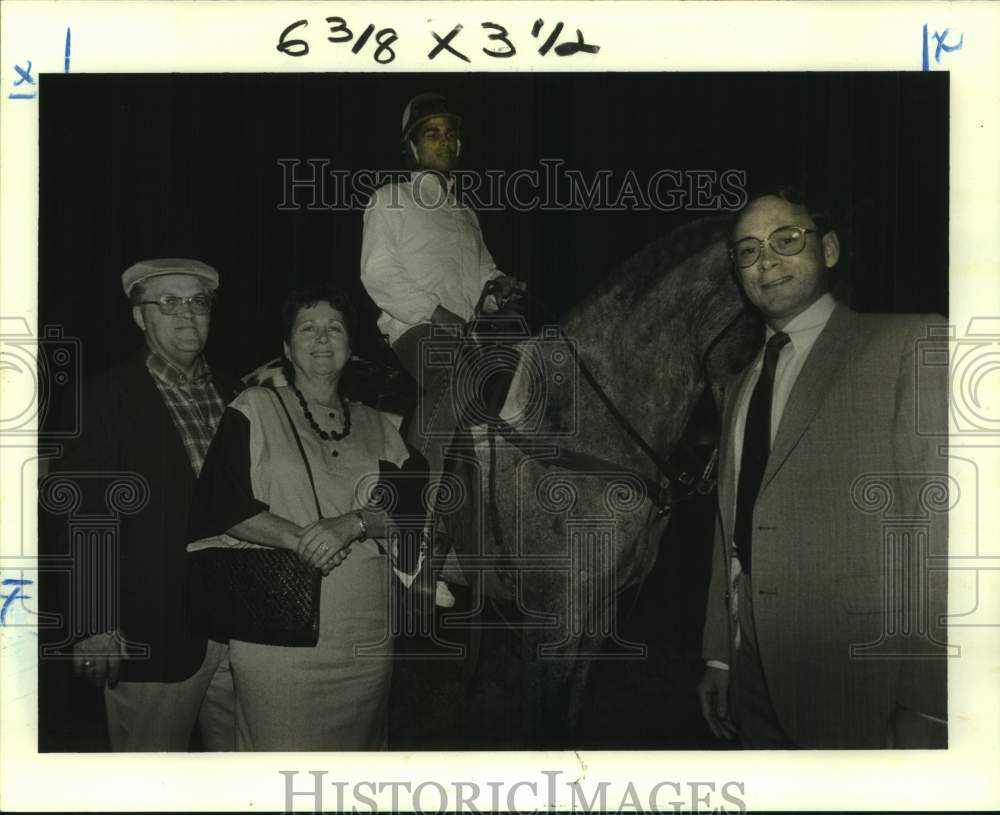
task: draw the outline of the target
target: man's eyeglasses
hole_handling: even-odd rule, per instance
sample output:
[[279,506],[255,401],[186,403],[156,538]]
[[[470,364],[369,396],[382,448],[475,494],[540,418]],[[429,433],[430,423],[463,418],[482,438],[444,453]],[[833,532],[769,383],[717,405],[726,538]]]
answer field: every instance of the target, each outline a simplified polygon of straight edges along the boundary
[[172,295],[165,295],[155,300],[138,301],[137,305],[146,304],[156,304],[161,314],[169,316],[174,315],[183,310],[184,306],[189,306],[193,314],[198,315],[208,314],[212,308],[214,298],[210,295],[201,294],[193,296],[183,297]]
[[736,266],[741,269],[749,268],[759,260],[764,248],[765,243],[778,254],[784,256],[793,256],[801,252],[805,248],[807,234],[816,233],[817,230],[794,226],[784,226],[773,231],[768,237],[766,242],[754,237],[747,237],[735,242],[729,250],[730,257]]

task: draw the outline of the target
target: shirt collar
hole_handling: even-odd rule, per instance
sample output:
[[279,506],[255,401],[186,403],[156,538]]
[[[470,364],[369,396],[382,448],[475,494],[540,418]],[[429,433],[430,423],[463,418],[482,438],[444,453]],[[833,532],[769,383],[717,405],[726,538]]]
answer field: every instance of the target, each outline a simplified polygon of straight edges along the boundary
[[202,355],[195,360],[190,377],[175,366],[158,355],[151,349],[147,348],[146,365],[150,373],[160,382],[166,386],[171,387],[186,385],[203,385],[211,380],[211,372]]
[[411,171],[410,177],[413,184],[419,184],[434,183],[446,189],[449,193],[453,192],[455,181],[452,176],[445,176],[434,170],[419,169]]
[[[829,320],[836,306],[836,300],[828,291],[801,313],[797,315],[784,327],[783,332],[789,336],[792,345],[797,353],[810,349]],[[777,332],[768,325],[766,329],[765,342]]]

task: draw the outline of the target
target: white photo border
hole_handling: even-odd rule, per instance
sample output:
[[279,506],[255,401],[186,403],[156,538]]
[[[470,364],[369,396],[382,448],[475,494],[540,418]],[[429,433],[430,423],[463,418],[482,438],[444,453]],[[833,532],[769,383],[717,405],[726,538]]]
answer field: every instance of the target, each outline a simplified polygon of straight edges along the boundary
[[[1000,7],[986,3],[636,2],[463,3],[29,2],[10,0],[0,5],[2,41],[0,123],[0,311],[6,332],[21,318],[37,337],[38,105],[16,96],[38,90],[13,69],[32,59],[32,75],[65,70],[67,29],[71,29],[70,70],[75,73],[451,71],[920,71],[950,71],[950,321],[961,332],[1000,327],[1000,150]],[[691,782],[724,786],[749,809],[980,809],[1000,800],[1000,774],[996,773],[1000,711],[995,678],[1000,675],[1000,609],[988,598],[1000,596],[1000,537],[991,492],[999,482],[998,433],[953,435],[977,470],[978,514],[958,513],[951,521],[951,551],[965,555],[966,570],[951,573],[951,613],[969,612],[970,597],[979,600],[970,624],[949,632],[963,654],[949,667],[950,749],[932,752],[681,753],[668,752],[177,755],[37,754],[37,640],[29,628],[0,629],[0,701],[0,806],[6,810],[264,810],[285,809],[285,771],[297,771],[295,790],[309,790],[312,771],[326,771],[325,781],[438,782],[453,792],[452,782],[500,781],[510,785],[526,780],[514,799],[518,809],[547,808],[545,770],[585,784],[609,781],[608,802],[621,802],[629,784],[643,796],[662,781],[682,784],[686,810],[699,805],[691,799]],[[36,452],[33,446],[1,439],[4,507],[0,529],[4,570],[29,563],[34,554]],[[489,41],[470,49],[472,63],[426,59],[435,41],[461,22],[466,32],[482,31],[482,21],[500,22],[523,47],[511,59],[492,59],[480,51]],[[399,36],[391,64],[376,65],[369,52],[326,43],[321,22],[333,13],[356,25],[392,26]],[[540,55],[529,31],[537,18],[566,21],[567,34],[579,28],[601,51],[559,60]],[[275,48],[282,30],[300,18],[309,20],[310,54],[293,59]],[[979,406],[992,417],[1000,413],[1000,384],[996,375],[982,381]],[[5,403],[18,403],[28,385],[1,372]],[[295,808],[312,811],[315,800],[309,795],[296,797]],[[390,805],[390,786],[380,795],[366,790],[384,809]],[[335,787],[327,785],[323,806],[336,807]],[[572,799],[561,793],[556,808],[570,807]],[[438,801],[428,792],[425,807]]]

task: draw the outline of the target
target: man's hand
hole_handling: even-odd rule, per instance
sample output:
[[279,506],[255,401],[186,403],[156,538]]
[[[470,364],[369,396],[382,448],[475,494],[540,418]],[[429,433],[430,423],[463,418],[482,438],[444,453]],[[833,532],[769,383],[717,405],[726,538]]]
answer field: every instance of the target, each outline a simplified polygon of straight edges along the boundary
[[124,646],[121,638],[114,632],[108,632],[90,637],[74,644],[73,651],[73,672],[75,676],[92,682],[98,687],[102,687],[106,681],[110,688],[114,688],[117,684],[119,677],[121,662],[125,657]]
[[735,726],[729,718],[728,698],[729,678],[729,671],[711,666],[706,668],[697,688],[697,692],[703,716],[713,734],[717,738],[729,740],[733,739],[737,733]]
[[898,706],[889,721],[888,747],[896,749],[947,749],[947,724],[924,716],[906,707]]
[[351,513],[343,516],[321,519],[299,531],[296,552],[308,564],[319,569],[325,576],[342,563],[350,553],[350,544],[352,540],[352,525],[355,519]]

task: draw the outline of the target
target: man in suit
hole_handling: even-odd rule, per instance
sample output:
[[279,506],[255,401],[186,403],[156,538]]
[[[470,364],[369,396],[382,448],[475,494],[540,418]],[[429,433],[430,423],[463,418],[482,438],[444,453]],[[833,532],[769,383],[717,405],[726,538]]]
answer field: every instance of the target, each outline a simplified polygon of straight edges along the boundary
[[225,406],[237,392],[237,382],[208,366],[202,353],[209,334],[211,303],[219,280],[216,270],[197,259],[155,259],[135,263],[122,274],[122,284],[145,342],[126,362],[83,383],[81,436],[57,465],[60,471],[79,475],[80,484],[86,488],[89,474],[128,473],[140,476],[148,486],[148,503],[138,512],[121,516],[119,543],[119,612],[115,628],[75,642],[73,657],[74,674],[103,687],[110,742],[114,751],[152,751],[187,750],[197,720],[206,750],[234,750],[235,743],[233,691],[226,646],[187,631],[184,571],[187,520],[192,490],[207,449]]
[[835,301],[828,291],[842,248],[832,225],[786,190],[752,199],[738,216],[730,240],[730,253],[741,287],[766,324],[766,344],[753,363],[725,388],[716,537],[703,643],[706,670],[698,689],[703,714],[716,737],[735,738],[748,748],[858,748],[947,746],[945,639],[939,626],[945,610],[945,573],[928,571],[926,556],[946,553],[946,505],[928,499],[947,490],[947,464],[939,447],[947,441],[947,366],[922,366],[917,344],[941,317],[910,315],[862,315]]

